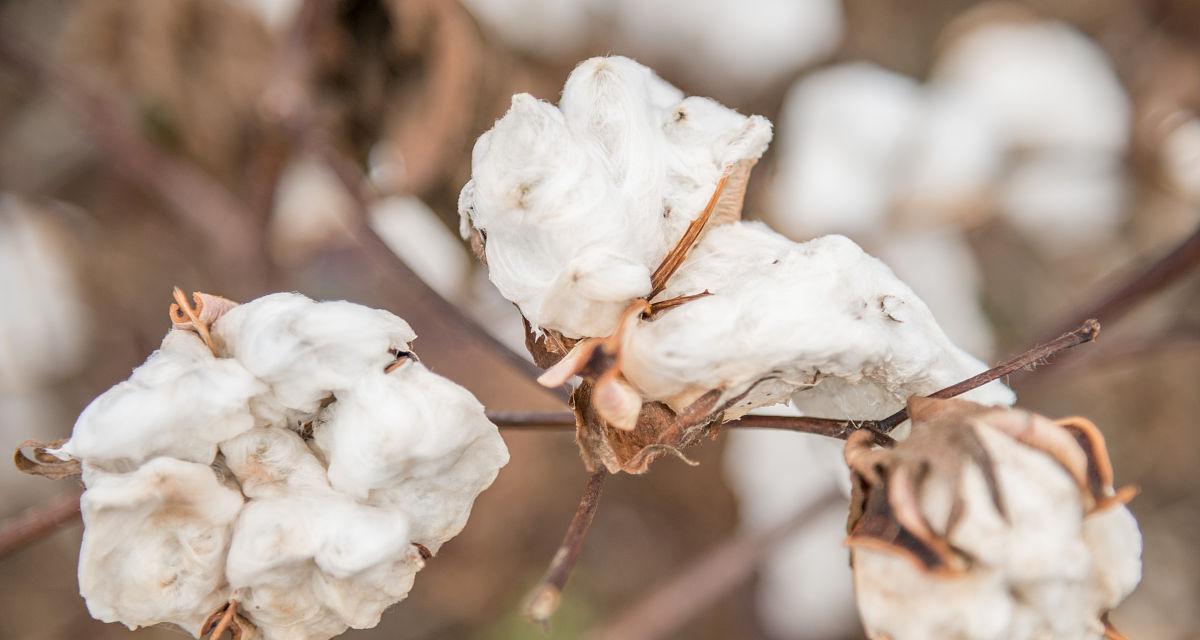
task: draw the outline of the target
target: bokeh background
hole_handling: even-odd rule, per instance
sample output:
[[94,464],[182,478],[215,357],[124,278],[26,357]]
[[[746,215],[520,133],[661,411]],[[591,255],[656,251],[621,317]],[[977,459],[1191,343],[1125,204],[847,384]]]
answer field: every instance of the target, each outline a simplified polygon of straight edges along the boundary
[[[953,339],[983,358],[998,360],[1039,340],[1194,232],[1200,221],[1200,5],[1190,0],[1032,0],[1016,3],[954,0],[374,0],[8,0],[0,5],[0,447],[66,436],[81,407],[143,360],[165,332],[172,285],[245,299],[281,288],[384,307],[405,317],[421,336],[415,347],[430,367],[470,388],[491,410],[555,410],[560,406],[457,324],[391,255],[505,343],[521,349],[520,317],[496,294],[458,236],[457,192],[468,176],[471,144],[522,90],[553,101],[573,64],[589,56],[615,53],[637,58],[683,89],[774,120],[776,139],[752,179],[745,212],[798,239],[843,232],[883,259],[928,302]],[[1062,358],[1016,386],[1024,406],[1054,416],[1086,414],[1107,434],[1119,481],[1143,488],[1132,506],[1146,537],[1144,584],[1112,617],[1117,626],[1136,640],[1200,638],[1200,278],[1189,276],[1105,325],[1101,341]],[[576,638],[604,624],[725,539],[786,517],[829,487],[837,447],[792,434],[732,434],[692,451],[699,467],[663,460],[645,477],[614,477],[549,638]],[[505,640],[543,637],[517,614],[524,592],[538,579],[559,541],[586,478],[570,434],[505,432],[513,460],[479,501],[467,528],[421,573],[409,599],[389,612],[379,627],[347,637]],[[858,638],[835,508],[766,553],[754,574],[668,636],[682,638]],[[80,526],[77,521],[0,561],[0,639],[178,638],[178,629],[128,630],[90,620],[74,581]],[[0,519],[77,487],[21,475],[8,465],[0,467]],[[333,148],[346,162],[339,173],[314,148]],[[298,64],[311,71],[305,93],[295,84]]]

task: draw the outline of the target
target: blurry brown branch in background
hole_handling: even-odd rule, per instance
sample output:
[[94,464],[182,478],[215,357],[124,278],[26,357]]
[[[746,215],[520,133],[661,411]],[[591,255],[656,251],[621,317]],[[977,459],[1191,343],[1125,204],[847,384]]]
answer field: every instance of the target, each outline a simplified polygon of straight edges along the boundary
[[72,491],[58,496],[43,504],[34,506],[19,514],[0,523],[0,559],[26,546],[51,534],[64,525],[74,522],[80,512],[79,491]]
[[589,476],[578,506],[569,524],[564,538],[545,575],[536,587],[531,591],[524,609],[525,615],[539,625],[546,625],[560,604],[562,592],[579,557],[589,529],[596,513],[604,484],[609,474],[606,469],[600,467]]
[[204,244],[218,260],[213,260],[214,265],[224,264],[228,270],[244,280],[263,282],[267,276],[262,255],[262,234],[252,222],[255,217],[236,196],[198,169],[178,159],[146,138],[130,111],[114,93],[97,80],[56,64],[50,55],[25,42],[4,25],[0,25],[0,62],[43,83],[57,93],[65,103],[81,115],[94,141],[127,179],[163,201],[172,215],[204,238]]
[[[1094,318],[1111,325],[1148,298],[1161,291],[1182,277],[1200,266],[1200,226],[1195,231],[1171,250],[1117,286],[1112,288],[1074,318]],[[1068,320],[1063,323],[1059,332],[1064,331],[1077,324],[1079,320]]]
[[605,624],[584,636],[589,640],[653,640],[666,637],[712,606],[725,595],[749,581],[759,565],[784,541],[829,507],[845,503],[846,499],[834,490],[775,525],[763,530],[736,535],[702,553],[695,561],[673,576],[651,587],[646,593],[636,596],[633,604]]

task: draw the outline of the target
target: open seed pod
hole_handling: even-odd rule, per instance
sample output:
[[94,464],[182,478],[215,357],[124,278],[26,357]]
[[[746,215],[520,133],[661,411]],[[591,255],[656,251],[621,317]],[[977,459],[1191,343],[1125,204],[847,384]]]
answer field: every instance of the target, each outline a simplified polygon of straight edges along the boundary
[[1102,436],[1092,423],[1077,418],[1055,421],[1022,410],[987,408],[967,401],[914,398],[908,403],[913,422],[911,436],[891,450],[875,450],[857,434],[846,445],[846,460],[853,473],[853,494],[848,527],[859,610],[870,637],[897,640],[937,637],[966,638],[1089,638],[1118,637],[1105,622],[1108,614],[1140,581],[1141,534],[1124,503],[1134,495],[1131,489],[1113,490],[1111,466]]
[[70,440],[55,449],[30,443],[33,455],[18,453],[26,467],[59,477],[79,465],[86,490],[81,500],[85,528],[80,560],[80,589],[94,617],[134,628],[172,622],[196,637],[219,637],[224,628],[243,640],[326,640],[350,628],[373,628],[386,608],[405,598],[420,568],[464,527],[476,496],[489,486],[508,459],[507,448],[477,400],[468,391],[426,369],[408,349],[415,335],[405,321],[384,311],[345,302],[316,302],[298,294],[277,293],[240,305],[214,296],[195,294],[191,302],[177,291],[170,330],[162,345],[130,378],[99,396],[81,415]]
[[[901,406],[908,395],[925,394],[982,371],[985,365],[951,344],[917,296],[883,265],[837,235],[797,244],[758,224],[739,221],[749,171],[769,140],[771,125],[760,117],[744,117],[708,99],[686,97],[635,61],[615,57],[586,60],[568,78],[559,107],[518,94],[509,113],[476,142],[472,177],[459,199],[464,236],[471,236],[500,292],[520,309],[531,332],[527,344],[539,365],[550,367],[540,381],[548,386],[563,385],[578,375],[590,383],[575,392],[580,443],[588,466],[641,473],[654,458],[692,443],[718,423],[756,408],[792,400],[802,409],[833,417],[881,417]],[[1011,403],[1011,393],[997,383],[975,392],[974,399],[997,404]]]

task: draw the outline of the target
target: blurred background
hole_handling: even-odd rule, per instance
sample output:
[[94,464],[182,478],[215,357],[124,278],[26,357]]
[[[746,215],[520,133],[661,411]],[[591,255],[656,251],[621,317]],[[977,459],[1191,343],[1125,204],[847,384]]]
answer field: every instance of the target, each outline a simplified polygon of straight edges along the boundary
[[[554,410],[562,408],[454,319],[425,285],[521,352],[520,316],[494,290],[458,235],[457,192],[468,177],[471,144],[522,90],[553,101],[572,65],[589,56],[616,53],[636,58],[685,90],[775,121],[775,141],[752,179],[745,212],[797,239],[844,233],[884,260],[926,300],[953,339],[982,358],[998,361],[1045,337],[1196,231],[1200,196],[1200,5],[1190,0],[1034,0],[1018,3],[955,0],[432,0],[8,0],[0,5],[0,446],[66,436],[81,407],[140,363],[162,338],[172,285],[246,299],[277,289],[361,302],[405,316],[420,335],[416,348],[430,367],[473,390],[491,410]],[[1143,488],[1132,506],[1145,534],[1144,583],[1112,617],[1117,627],[1135,640],[1200,638],[1200,392],[1200,279],[1190,274],[1120,317],[1106,318],[1102,340],[1063,357],[1016,387],[1023,405],[1051,416],[1088,415],[1107,435],[1119,482]],[[644,477],[613,477],[549,638],[582,638],[727,538],[783,520],[836,483],[836,445],[786,433],[737,433],[692,450],[698,468],[666,459]],[[350,638],[542,638],[516,611],[556,548],[586,478],[570,433],[505,432],[513,460],[479,501],[468,526],[419,576],[414,590],[376,629],[349,633]],[[853,610],[838,507],[825,512],[768,552],[754,574],[665,638],[862,638]],[[178,629],[129,630],[89,619],[74,579],[81,525],[76,522],[0,560],[0,639],[178,638]],[[77,488],[75,483],[28,477],[0,466],[0,519]]]

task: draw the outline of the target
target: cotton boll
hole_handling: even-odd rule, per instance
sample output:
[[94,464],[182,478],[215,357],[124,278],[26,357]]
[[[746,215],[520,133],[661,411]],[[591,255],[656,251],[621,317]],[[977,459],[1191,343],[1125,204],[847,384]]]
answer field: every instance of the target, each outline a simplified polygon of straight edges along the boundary
[[772,186],[773,220],[785,233],[797,237],[830,232],[859,233],[881,227],[892,203],[892,191],[898,170],[909,158],[901,157],[922,119],[923,99],[920,87],[911,79],[866,63],[850,63],[813,73],[797,84],[787,93],[782,110],[781,137],[777,175]]
[[394,351],[407,351],[410,343],[416,336],[405,321],[388,312],[343,301],[316,302],[296,293],[276,293],[239,305],[222,316],[213,326],[213,334],[224,350],[270,387],[269,393],[257,399],[253,408],[259,418],[270,424],[285,420],[292,426],[311,418],[322,402],[334,392],[348,388],[359,377],[373,371],[381,371],[395,358]]
[[250,411],[250,400],[267,389],[236,360],[214,357],[202,340],[190,331],[172,330],[165,337],[160,348],[132,373],[129,379],[116,385],[91,402],[77,419],[70,441],[61,448],[61,454],[113,470],[134,466],[151,457],[166,456],[204,464],[212,463],[220,442],[250,429],[256,422]]
[[614,7],[618,39],[628,50],[657,64],[675,68],[692,82],[707,86],[751,90],[760,89],[790,72],[831,52],[841,38],[843,23],[841,3],[836,0],[758,0],[736,3],[713,0],[639,2],[635,0],[621,0]]
[[[410,543],[407,518],[399,513],[355,503],[349,499],[332,492],[251,501],[237,520],[226,564],[228,581],[244,612],[266,640],[302,639],[325,640],[351,627],[373,627],[386,607],[405,596],[421,563],[419,553]],[[381,570],[403,593],[381,597],[379,590]],[[357,598],[361,604],[347,606]]]
[[314,432],[314,441],[329,462],[328,476],[333,488],[355,498],[403,512],[409,517],[411,539],[434,551],[463,528],[475,497],[490,485],[509,456],[496,428],[487,418],[480,403],[462,387],[427,370],[421,363],[411,362],[388,374],[379,373],[360,379],[353,388],[339,394]]
[[536,331],[554,330],[570,338],[610,335],[629,302],[650,292],[650,275],[712,195],[723,172],[739,169],[735,197],[726,202],[728,219],[740,215],[740,194],[750,167],[764,151],[771,134],[770,123],[759,117],[744,117],[709,100],[687,98],[647,68],[629,59],[618,56],[586,60],[570,73],[559,108],[525,95],[515,96],[510,111],[476,142],[472,159],[472,180],[463,188],[459,205],[465,237],[475,230],[483,240],[489,276],[505,298],[517,304]]
[[1113,240],[1121,223],[1125,202],[1125,192],[1121,167],[1117,159],[1089,153],[1040,153],[1018,165],[1002,184],[998,200],[1004,216],[1041,249],[1052,254],[1066,254],[1105,244]]
[[301,4],[300,0],[231,0],[232,4],[243,6],[255,12],[267,27],[275,34],[282,34],[292,22],[295,16],[299,11]]
[[891,450],[868,452],[852,437],[845,456],[855,473],[856,490],[850,525],[856,587],[862,617],[871,637],[905,638],[956,637],[971,640],[989,638],[1064,638],[1097,640],[1107,636],[1102,618],[1132,590],[1140,578],[1141,535],[1111,486],[1111,465],[1098,430],[1078,419],[1054,422],[1037,415],[1010,409],[988,409],[965,401],[915,399],[908,404],[913,421],[911,436]]
[[470,259],[461,243],[424,202],[413,197],[391,197],[376,202],[371,207],[370,224],[392,251],[426,283],[445,299],[458,300],[464,297],[470,269]]
[[52,222],[52,211],[41,210],[18,196],[0,192],[0,296],[5,301],[0,307],[0,389],[12,391],[30,390],[75,372],[81,367],[90,339],[90,332],[80,284],[72,270],[69,252],[60,228]]
[[120,621],[132,629],[169,621],[195,634],[206,617],[229,597],[224,581],[224,557],[230,538],[230,527],[243,504],[239,493],[221,484],[207,465],[159,457],[128,474],[113,474],[88,466],[84,478],[87,489],[80,501],[85,529],[79,563],[80,590],[93,617],[108,622]]
[[[908,395],[928,393],[980,372],[986,367],[950,342],[923,303],[882,264],[844,237],[830,236],[796,244],[756,223],[736,223],[709,230],[662,294],[663,299],[709,291],[711,295],[692,300],[628,331],[622,353],[622,372],[650,400],[662,400],[678,412],[711,389],[723,389],[722,399],[749,394],[724,414],[730,420],[755,407],[778,403],[780,390],[789,394],[800,409],[818,415],[811,407],[813,399],[830,399],[842,404],[836,415],[857,418],[887,415],[880,410],[898,407]],[[850,402],[849,387],[863,391],[862,402]],[[1011,392],[999,387],[995,401],[1011,401]],[[779,384],[754,386],[759,380],[773,380]]]
[[1104,51],[1083,34],[1065,24],[1052,21],[1033,21],[1013,23],[994,23],[979,27],[958,38],[939,58],[934,74],[934,85],[957,91],[989,114],[1007,140],[1021,147],[1067,147],[1101,153],[1120,154],[1126,146],[1129,133],[1130,105]]

